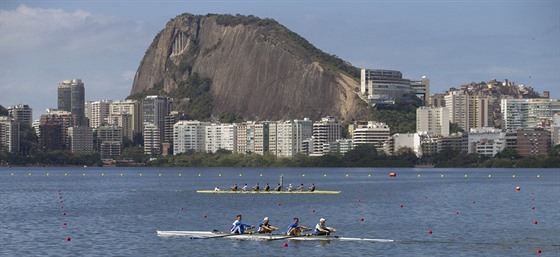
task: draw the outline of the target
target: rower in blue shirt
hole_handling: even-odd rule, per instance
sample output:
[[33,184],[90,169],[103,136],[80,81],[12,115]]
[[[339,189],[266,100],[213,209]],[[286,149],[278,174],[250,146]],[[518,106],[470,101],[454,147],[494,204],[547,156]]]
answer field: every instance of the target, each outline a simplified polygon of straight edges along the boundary
[[294,216],[294,221],[288,228],[287,235],[298,236],[300,236],[303,230],[311,230],[311,228],[301,225],[299,225],[299,218],[295,217]]
[[255,227],[252,225],[246,224],[241,221],[242,219],[242,215],[237,215],[236,219],[233,223],[232,225],[231,232],[233,234],[243,234],[245,233],[245,229],[247,226],[250,230],[251,229]]

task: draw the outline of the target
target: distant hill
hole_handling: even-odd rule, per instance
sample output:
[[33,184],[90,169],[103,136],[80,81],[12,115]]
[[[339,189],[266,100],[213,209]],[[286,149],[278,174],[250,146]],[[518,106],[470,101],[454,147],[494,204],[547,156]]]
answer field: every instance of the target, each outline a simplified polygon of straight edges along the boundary
[[359,76],[359,69],[333,55],[327,54],[315,47],[303,38],[272,19],[262,19],[252,16],[208,14],[204,16],[187,14],[182,14],[169,21],[163,30],[158,33],[149,47],[138,68],[131,91],[131,98],[139,99],[148,94],[165,94],[174,98],[178,109],[190,113],[191,118],[201,118],[218,117],[225,113],[235,115],[246,120],[262,120],[297,119],[307,117],[315,120],[328,115],[336,115],[346,120],[365,113],[365,106],[357,95]]

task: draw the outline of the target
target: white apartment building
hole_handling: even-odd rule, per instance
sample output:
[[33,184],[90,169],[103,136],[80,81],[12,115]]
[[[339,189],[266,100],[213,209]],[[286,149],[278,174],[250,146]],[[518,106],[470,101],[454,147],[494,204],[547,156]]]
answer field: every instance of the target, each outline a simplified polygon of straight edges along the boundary
[[469,115],[470,114],[469,109],[469,96],[461,91],[452,91],[444,96],[445,103],[445,107],[447,107],[449,115],[449,122],[458,124],[459,127],[468,132],[470,126],[469,121],[470,120]]
[[114,101],[110,104],[109,109],[109,115],[107,119],[108,124],[115,125],[121,127],[123,132],[123,136],[133,141],[134,134],[138,133],[142,133],[142,122],[140,108],[141,106],[139,102],[135,100],[125,100],[123,101]]
[[409,149],[413,151],[418,157],[422,157],[421,142],[421,138],[419,133],[407,133],[401,134],[397,133],[392,136],[393,141],[391,140],[393,144],[392,148],[392,152],[389,154],[397,154],[405,149]]
[[220,149],[228,150],[233,152],[236,151],[237,137],[237,124],[210,124],[205,127],[206,134],[205,141],[205,148],[207,152],[216,152]]
[[354,146],[355,147],[360,144],[373,144],[379,151],[382,147],[384,142],[389,139],[390,135],[390,130],[389,126],[382,122],[368,121],[367,123],[361,122],[363,123],[351,125],[352,131],[351,133]]
[[20,147],[19,132],[19,125],[13,118],[5,116],[0,116],[0,150],[4,150],[8,152],[14,153],[19,151]]
[[190,121],[182,120],[174,124],[173,129],[173,154],[175,155],[183,153],[190,151],[202,152],[206,151],[205,147],[206,131],[205,127],[211,124],[208,122],[195,121],[191,120]]
[[[303,141],[312,138],[312,121],[307,118],[303,119],[305,120],[279,121],[276,125],[276,150],[275,154],[279,157],[285,157],[290,158],[294,156],[298,153],[301,153],[303,148]],[[269,131],[271,134],[273,133]]]
[[97,128],[106,123],[109,116],[109,108],[112,100],[103,100],[101,101],[89,101],[85,103],[85,115],[89,120],[89,127],[93,128]]
[[471,129],[468,135],[468,153],[475,153],[479,152],[485,155],[492,156],[496,153],[501,152],[505,148],[506,144],[506,132],[502,132],[502,130],[490,127],[478,129]]
[[556,99],[539,98],[533,99],[506,99],[501,99],[502,128],[509,131],[514,131],[520,129],[541,127],[543,123],[548,123],[552,122],[554,113],[560,113],[560,101]]
[[446,107],[418,107],[416,113],[416,131],[419,133],[425,133],[438,136],[443,136],[445,137],[449,135],[449,116],[448,111]]
[[309,149],[309,152],[311,152],[315,155],[320,155],[324,152],[323,148],[324,145],[329,143],[334,142],[342,137],[341,130],[342,127],[337,117],[328,116],[321,119],[321,121],[315,122],[313,123],[312,136],[312,149]]
[[147,155],[156,156],[161,154],[161,146],[160,135],[161,135],[159,127],[154,124],[150,123],[145,123],[143,127],[144,127],[143,133],[144,143],[144,154]]
[[158,128],[160,135],[160,142],[164,141],[165,122],[165,118],[169,115],[173,108],[173,98],[162,96],[155,95],[151,95],[145,97],[142,102],[142,120],[143,124],[149,123],[154,124]]
[[247,136],[248,136],[246,149],[250,152],[253,152],[257,154],[264,155],[264,153],[270,151],[271,146],[271,142],[273,142],[275,148],[276,144],[276,126],[273,126],[274,130],[274,134],[270,134],[271,128],[271,123],[267,121],[263,121],[255,123],[251,124],[248,124],[248,129]]
[[90,127],[82,126],[80,127],[69,127],[68,130],[69,144],[71,152],[85,154],[89,154],[94,152],[93,137],[93,129]]

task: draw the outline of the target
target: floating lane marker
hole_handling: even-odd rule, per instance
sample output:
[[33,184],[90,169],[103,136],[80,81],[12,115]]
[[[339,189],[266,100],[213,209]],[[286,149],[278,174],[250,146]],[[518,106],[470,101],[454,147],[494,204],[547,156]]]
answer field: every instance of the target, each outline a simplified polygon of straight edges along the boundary
[[31,176],[33,174],[29,173],[28,172],[28,176]]
[[178,176],[182,176],[182,173],[179,173]]
[[419,174],[416,176],[419,178],[422,176]]
[[443,178],[444,178],[444,174],[440,174],[440,177]]
[[217,175],[220,177],[223,175],[221,173]]
[[85,172],[81,175],[86,176],[86,173]]
[[368,177],[371,177],[373,175],[370,173],[369,172]]
[[162,175],[162,173],[159,173],[160,178]]
[[49,173],[46,173],[46,176],[49,176]]
[[302,177],[305,177],[305,174],[302,174]]
[[324,174],[324,177],[328,176],[326,175],[328,174]]
[[537,175],[537,178],[541,178],[541,176],[539,175]]
[[512,178],[516,178],[516,177],[515,173],[512,177]]
[[242,176],[242,173],[240,173],[239,176]]
[[14,176],[14,173],[11,173],[11,176]]
[[203,175],[200,173],[198,173],[199,178],[201,176]]
[[466,174],[465,173],[464,178],[467,178],[469,176]]
[[261,173],[260,176],[261,177],[264,175]]
[[106,174],[102,173],[101,172],[101,176],[104,176]]
[[64,173],[64,176],[67,176],[68,174],[69,173]]
[[349,174],[344,175],[347,177],[349,177]]
[[492,178],[492,177],[491,173],[489,176],[488,174],[488,178]]
[[141,174],[140,172],[139,176],[143,176],[142,172]]
[[122,173],[120,173],[120,176],[124,176],[124,174]]

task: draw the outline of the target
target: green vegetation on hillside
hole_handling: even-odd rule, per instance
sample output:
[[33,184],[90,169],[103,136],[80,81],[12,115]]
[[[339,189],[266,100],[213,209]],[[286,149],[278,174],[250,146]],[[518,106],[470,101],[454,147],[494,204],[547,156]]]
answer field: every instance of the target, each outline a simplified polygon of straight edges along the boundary
[[169,92],[169,95],[174,96],[176,105],[175,106],[175,110],[185,114],[187,119],[206,121],[210,119],[213,107],[213,97],[210,92],[210,90],[212,83],[211,79],[200,77],[198,73],[194,72],[187,81],[181,81],[178,87]]
[[395,104],[379,104],[372,108],[370,113],[364,118],[367,120],[373,120],[383,122],[389,126],[392,134],[397,133],[412,133],[416,132],[416,109],[421,106],[423,106],[423,101],[413,94],[409,94],[395,99]]

